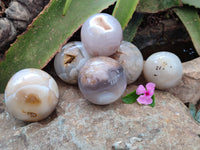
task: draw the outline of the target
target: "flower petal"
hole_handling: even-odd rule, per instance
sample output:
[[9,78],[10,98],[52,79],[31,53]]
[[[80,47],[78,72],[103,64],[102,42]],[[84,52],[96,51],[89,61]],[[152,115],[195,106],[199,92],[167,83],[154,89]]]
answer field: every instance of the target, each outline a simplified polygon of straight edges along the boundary
[[155,87],[156,85],[154,83],[150,82],[151,83],[147,83],[146,86],[148,93],[149,91],[149,96],[152,97],[154,93]]
[[139,85],[136,91],[136,94],[139,95],[141,94],[145,94],[146,90],[144,86],[143,85]]
[[153,101],[151,97],[149,96],[142,95],[138,97],[137,100],[139,103],[147,105],[151,104]]

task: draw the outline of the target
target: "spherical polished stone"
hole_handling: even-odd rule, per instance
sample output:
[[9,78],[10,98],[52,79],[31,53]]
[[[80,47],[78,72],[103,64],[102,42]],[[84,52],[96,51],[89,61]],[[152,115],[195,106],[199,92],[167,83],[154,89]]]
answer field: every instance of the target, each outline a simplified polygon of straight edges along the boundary
[[47,73],[43,71],[38,69],[28,68],[29,69],[25,69],[21,70],[12,76],[7,85],[5,91],[5,102],[8,112],[20,120],[27,121],[37,121],[41,120],[45,118],[52,113],[56,106],[58,102],[59,93],[58,91],[58,87],[54,79]]
[[70,42],[65,45],[62,49],[56,56],[54,60],[54,67],[57,75],[65,82],[71,84],[77,84],[78,80],[78,74],[80,69],[84,64],[90,57],[84,48],[81,42],[76,41],[74,42]]
[[180,59],[174,54],[170,52],[158,52],[156,53],[155,53],[150,56],[149,56],[144,65],[144,75],[147,81],[149,82],[153,82],[156,84],[156,88],[161,89],[165,89],[173,87],[177,85],[181,79],[182,77],[182,65]]
[[113,58],[119,62],[122,66],[124,68],[127,79],[127,83],[130,84],[137,80],[141,73],[143,69],[143,57],[140,51],[135,45],[131,43],[126,41],[122,41],[120,47],[115,54],[111,56]]
[[121,43],[123,37],[122,33],[122,29],[120,24],[117,19],[110,15],[105,13],[98,13],[88,18],[84,23],[81,30],[81,40],[85,48],[91,56],[109,56],[115,53],[116,51],[119,47]]
[[80,71],[78,79],[79,88],[87,100],[88,99],[91,103],[102,105],[109,104],[117,100],[123,93],[127,85],[126,78],[124,70],[120,64],[112,58],[106,57],[100,56],[102,57],[94,57],[88,60],[85,65],[84,65]]

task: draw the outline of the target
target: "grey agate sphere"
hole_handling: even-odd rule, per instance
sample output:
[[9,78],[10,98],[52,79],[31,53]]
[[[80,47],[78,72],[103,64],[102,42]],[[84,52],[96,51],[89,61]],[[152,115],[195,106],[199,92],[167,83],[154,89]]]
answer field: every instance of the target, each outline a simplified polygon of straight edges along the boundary
[[80,69],[84,64],[90,57],[88,54],[85,50],[81,42],[70,42],[69,44],[68,42],[56,56],[54,62],[54,66],[56,73],[61,79],[67,83],[72,84],[77,84],[78,80],[78,74]]
[[110,15],[105,13],[98,13],[88,18],[84,23],[81,29],[81,40],[85,48],[90,55],[95,56],[109,56],[115,53],[116,51],[119,47],[121,43],[123,35],[121,26],[117,19]]
[[144,65],[144,75],[146,79],[148,82],[152,82],[156,84],[156,88],[161,89],[165,89],[173,87],[177,85],[181,79],[182,77],[182,65],[180,59],[174,54],[170,52],[158,52],[156,53],[155,53],[150,56],[149,56]]
[[120,47],[115,54],[111,56],[113,58],[119,62],[122,66],[124,68],[127,79],[127,83],[130,84],[137,80],[141,73],[142,73],[143,67],[143,57],[140,51],[135,45],[131,43],[126,41],[122,41]]
[[104,105],[109,104],[117,100],[123,93],[124,92],[127,85],[125,73],[122,67],[118,62],[111,58],[107,57],[99,56],[101,57],[94,57],[88,60],[84,66],[81,69],[79,73],[78,82],[80,90],[86,99],[95,104],[102,105]]

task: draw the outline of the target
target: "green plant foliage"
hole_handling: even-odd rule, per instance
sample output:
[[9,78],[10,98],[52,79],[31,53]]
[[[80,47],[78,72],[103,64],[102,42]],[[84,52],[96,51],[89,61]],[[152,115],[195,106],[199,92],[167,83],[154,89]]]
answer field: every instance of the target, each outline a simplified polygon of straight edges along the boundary
[[136,102],[138,97],[140,96],[136,94],[136,90],[134,90],[134,91],[128,94],[122,98],[123,102],[127,104],[130,104]]
[[196,106],[194,104],[190,103],[189,104],[189,110],[193,118],[199,123],[200,123],[200,110],[197,111]]
[[140,0],[139,4],[136,11],[140,12],[153,13],[157,13],[157,12],[166,10],[172,7],[179,6],[183,5],[182,4],[180,0]]
[[153,102],[150,104],[149,105],[149,106],[154,107],[155,105],[155,95],[153,95],[152,98]]
[[115,2],[115,0],[73,0],[65,16],[62,15],[64,6],[66,0],[51,0],[43,13],[35,20],[24,34],[18,37],[17,41],[13,44],[6,54],[6,57],[4,61],[0,63],[0,92],[4,92],[4,89],[10,77],[15,73],[20,70],[24,68],[43,68],[53,57],[59,49],[61,49],[62,45],[66,42],[88,17],[94,14],[99,12]]
[[200,122],[200,109],[196,114],[195,119],[199,124]]
[[194,46],[198,54],[200,55],[200,19],[196,9],[195,9],[191,7],[184,7],[182,8],[178,8],[174,9],[175,12],[181,20],[185,26],[192,40]]
[[190,103],[189,105],[189,109],[191,114],[193,118],[195,118],[196,110],[196,108],[194,104]]
[[68,9],[70,5],[72,0],[66,0],[66,1],[63,11],[63,15],[66,15]]
[[136,8],[139,1],[140,0],[117,0],[117,2],[114,9],[112,14],[120,23],[122,27],[123,30],[127,25],[130,19],[131,19],[134,12]]
[[182,0],[183,4],[187,4],[191,6],[193,6],[197,8],[200,8],[200,1],[198,0]]
[[129,22],[127,27],[124,29],[123,34],[123,40],[131,42],[135,36],[136,33],[138,28],[141,23],[143,19],[143,17],[144,15],[140,13],[134,13],[133,17],[132,18]]

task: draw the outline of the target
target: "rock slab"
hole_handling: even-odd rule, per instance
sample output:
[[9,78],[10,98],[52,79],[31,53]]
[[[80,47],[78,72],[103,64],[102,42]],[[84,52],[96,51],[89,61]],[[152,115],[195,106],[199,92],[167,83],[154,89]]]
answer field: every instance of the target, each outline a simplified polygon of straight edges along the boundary
[[[184,150],[193,149],[200,149],[200,127],[191,116],[187,108],[179,99],[168,92],[156,90],[155,94],[156,98],[156,105],[153,109],[149,106],[140,105],[136,103],[132,104],[124,104],[121,99],[114,103],[106,106],[98,106],[90,103],[84,99],[77,86],[71,86],[64,83],[57,79],[60,91],[60,96],[59,103],[56,108],[55,112],[51,114],[48,118],[42,121],[33,123],[26,123],[13,118],[6,110],[3,100],[3,95],[1,95],[0,110],[0,149],[5,150],[11,150],[15,149],[26,150],[60,150],[73,149],[102,150],[115,149],[119,150],[126,149],[144,149],[153,150],[180,149]],[[136,89],[136,86],[131,85],[126,88],[125,94],[126,94]]]

